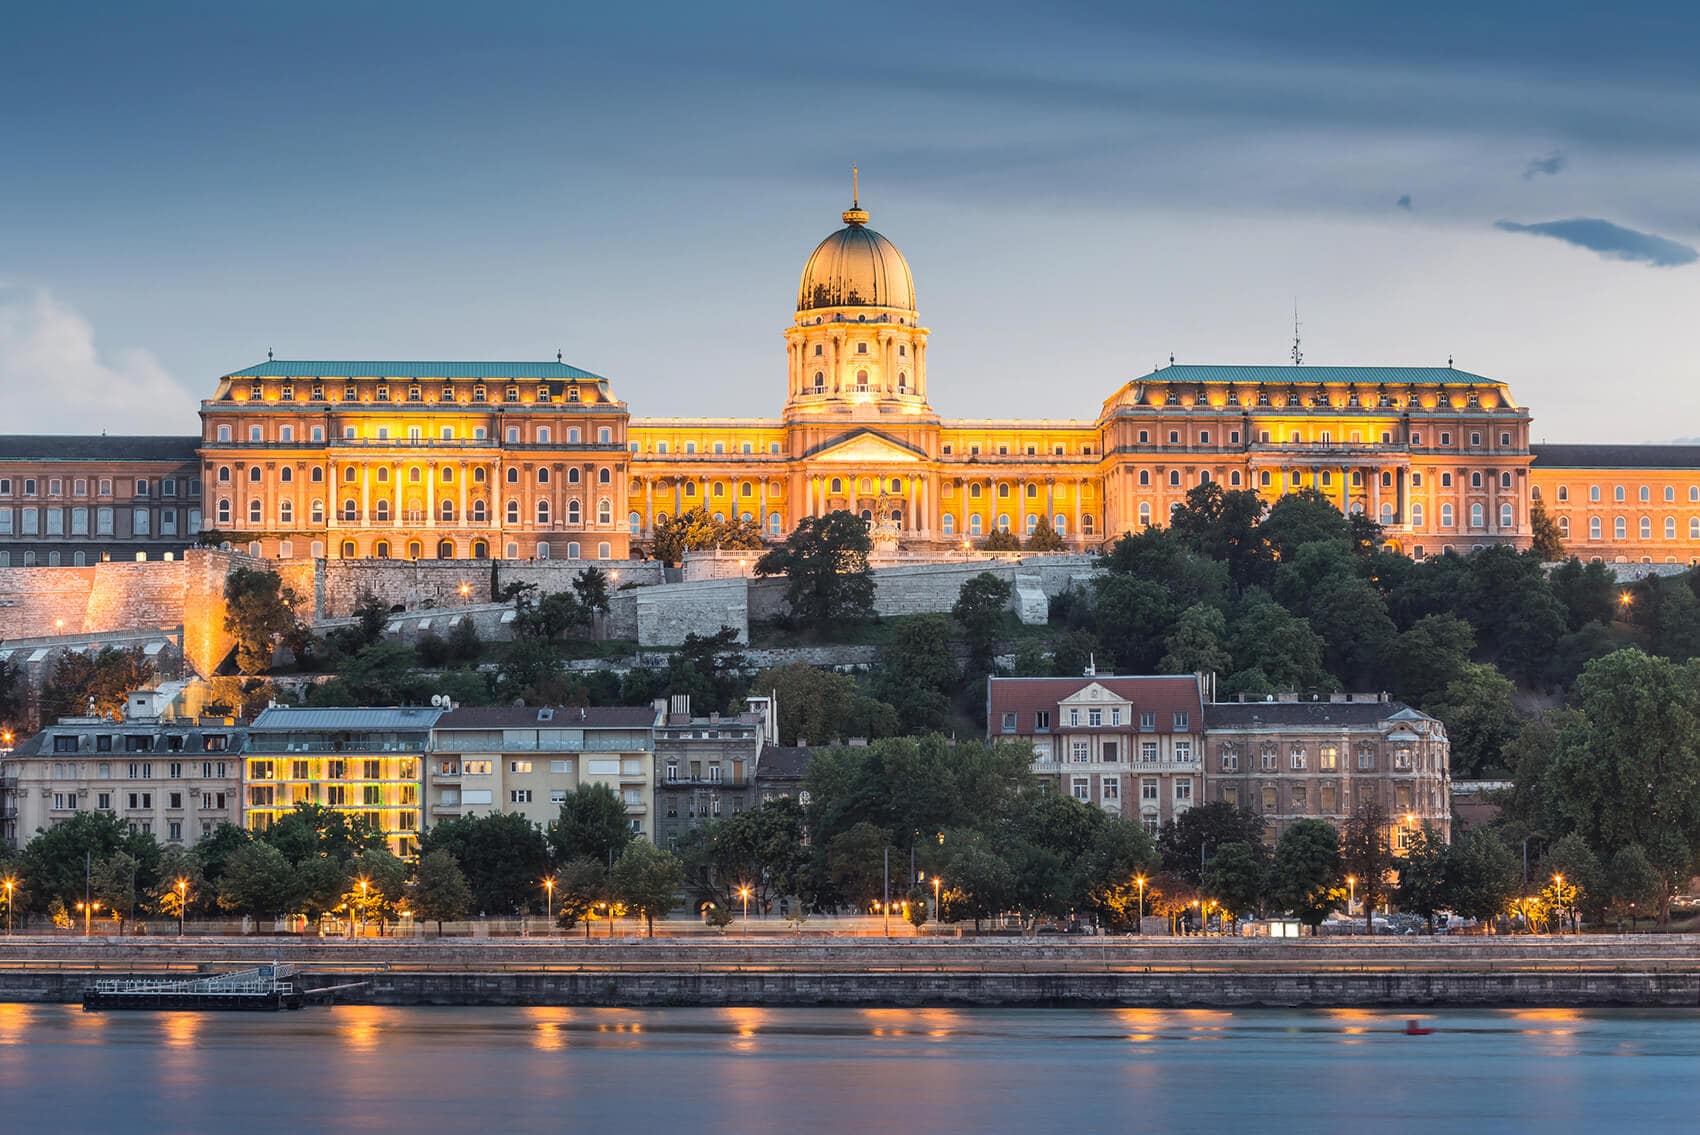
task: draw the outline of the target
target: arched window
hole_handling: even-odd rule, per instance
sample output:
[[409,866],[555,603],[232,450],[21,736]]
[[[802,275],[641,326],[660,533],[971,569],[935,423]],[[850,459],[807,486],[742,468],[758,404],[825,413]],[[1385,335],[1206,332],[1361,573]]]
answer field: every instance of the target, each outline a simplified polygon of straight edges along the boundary
[[552,438],[551,429],[547,426],[541,426],[537,428],[537,442],[540,444],[549,444]]
[[519,442],[520,432],[518,427],[508,427],[505,434],[506,442],[510,444],[516,444]]
[[572,499],[567,502],[567,507],[566,520],[567,524],[575,526],[581,523],[581,503],[576,499]]
[[598,483],[602,485],[607,485],[611,484],[611,476],[612,470],[608,467],[601,467],[598,472]]
[[279,524],[286,525],[293,523],[293,502],[286,500],[279,502]]
[[1412,503],[1410,513],[1412,526],[1418,528],[1422,527],[1424,520],[1424,506],[1420,503]]
[[968,519],[969,527],[969,534],[972,536],[980,536],[982,533],[982,517],[977,513],[970,515]]
[[310,483],[318,484],[324,482],[324,472],[323,467],[315,466],[310,469]]
[[488,476],[488,470],[482,466],[475,466],[472,471],[472,482],[475,484],[483,484],[487,482]]
[[[471,506],[471,518],[474,523],[482,524],[487,521],[487,506],[485,501],[481,500],[475,500]],[[474,558],[486,558],[481,555]]]
[[1600,518],[1594,517],[1589,519],[1589,536],[1590,540],[1597,541],[1601,539],[1602,526]]
[[943,535],[947,537],[952,536],[955,530],[955,520],[952,514],[947,513],[942,515],[941,520],[941,530]]
[[1138,478],[1137,482],[1140,487],[1149,487],[1151,482],[1150,479],[1150,471],[1142,468],[1138,473]]
[[390,470],[386,467],[381,467],[376,470],[376,480],[381,483],[388,483],[390,479],[389,474]]
[[607,526],[613,524],[613,504],[608,498],[602,498],[598,504],[598,518],[597,523],[602,526]]
[[1514,527],[1514,512],[1513,507],[1510,503],[1501,504],[1500,511],[1499,525],[1503,529],[1509,529]]
[[901,393],[907,393],[907,373],[900,370],[898,380],[898,391]]
[[514,499],[509,499],[506,504],[506,523],[510,525],[517,525],[520,521],[520,506],[518,501]]
[[567,484],[574,485],[581,483],[581,470],[576,466],[569,466],[567,472]]
[[1084,535],[1093,535],[1095,522],[1092,514],[1082,514],[1082,531]]
[[1677,537],[1677,521],[1674,516],[1670,516],[1665,519],[1664,531],[1665,539],[1674,541]]
[[231,522],[231,503],[229,499],[220,499],[217,504],[217,522],[223,526],[228,526]]
[[629,534],[635,537],[641,535],[642,525],[642,518],[640,513],[636,511],[631,511],[628,516],[628,524]]
[[325,518],[325,503],[321,500],[315,500],[311,502],[310,513],[310,523],[316,526],[323,525]]
[[355,542],[351,540],[346,540],[342,542],[339,554],[342,559],[352,559],[356,558],[357,554]]
[[1454,526],[1454,512],[1453,505],[1449,503],[1442,503],[1440,511],[1440,522],[1442,527],[1449,528]]
[[1026,515],[1024,525],[1025,531],[1025,535],[1031,536],[1036,529],[1040,516],[1030,513]]
[[440,541],[436,551],[436,558],[446,560],[455,558],[455,547],[453,541],[445,539]]
[[816,371],[813,377],[813,387],[815,392],[820,394],[824,389],[824,376],[823,372]]
[[535,558],[542,560],[548,560],[551,556],[551,550],[550,545],[546,542],[539,542],[535,548]]
[[254,500],[249,503],[248,512],[248,520],[250,524],[257,524],[261,522],[262,516],[262,507],[260,501]]
[[1150,502],[1141,502],[1138,506],[1138,522],[1141,527],[1150,527],[1152,520],[1152,510]]
[[519,484],[519,471],[517,466],[510,466],[505,469],[505,479],[508,484]]
[[1512,473],[1508,471],[1503,471],[1500,476],[1500,486],[1507,489],[1511,488],[1513,480]]
[[1627,527],[1626,518],[1619,516],[1614,519],[1614,539],[1621,541],[1627,539]]
[[536,471],[536,479],[538,484],[542,485],[550,483],[550,469],[546,466],[540,466]]
[[358,520],[358,506],[356,501],[352,499],[344,500],[341,512],[341,519],[346,522],[352,522]]
[[969,496],[973,499],[977,499],[981,497],[982,493],[982,486],[978,483],[972,483],[969,487]]
[[231,480],[231,472],[229,466],[220,466],[217,471],[217,481],[221,483],[229,483]]
[[376,542],[373,548],[373,558],[384,559],[389,559],[389,545],[387,541],[381,540]]
[[[856,384],[859,389],[864,389],[868,386],[869,373],[865,370],[858,370],[856,374]],[[859,344],[859,346],[865,348],[865,344]]]
[[1690,519],[1689,526],[1689,539],[1694,540],[1700,540],[1700,517],[1695,517]]
[[999,531],[1007,534],[1010,530],[1010,516],[1006,513],[1000,513],[997,518],[996,524]]
[[248,479],[250,483],[259,483],[262,478],[262,472],[259,465],[251,465],[248,471]]
[[1474,529],[1479,529],[1485,526],[1485,511],[1483,506],[1479,503],[1474,503],[1470,505],[1470,527]]
[[580,558],[581,554],[581,545],[576,542],[569,542],[567,546],[567,558],[570,560],[576,560]]
[[611,427],[601,427],[598,431],[598,440],[599,444],[612,444],[613,440]]
[[1652,522],[1650,517],[1642,516],[1639,522],[1639,535],[1642,540],[1649,540],[1652,536]]
[[775,537],[780,536],[782,529],[782,523],[781,514],[776,511],[769,514],[768,523],[769,534]]
[[1180,487],[1181,483],[1181,475],[1179,470],[1170,470],[1168,476],[1168,482],[1170,487]]
[[834,494],[840,494],[843,490],[843,484],[841,479],[836,477],[831,479],[829,487],[829,491]]
[[421,541],[409,541],[406,548],[406,555],[409,560],[417,560],[423,558],[423,546]]
[[221,425],[217,427],[217,441],[227,443],[232,440],[232,434],[231,427],[227,425]]
[[376,520],[382,522],[387,522],[390,518],[390,502],[387,500],[380,500],[376,503],[374,511]]
[[453,501],[445,500],[440,503],[440,519],[445,522],[452,522],[455,518],[455,505]]
[[440,478],[442,482],[446,484],[454,482],[454,471],[452,467],[444,465],[441,469]]
[[1481,472],[1471,472],[1470,482],[1471,488],[1481,488],[1483,484]]

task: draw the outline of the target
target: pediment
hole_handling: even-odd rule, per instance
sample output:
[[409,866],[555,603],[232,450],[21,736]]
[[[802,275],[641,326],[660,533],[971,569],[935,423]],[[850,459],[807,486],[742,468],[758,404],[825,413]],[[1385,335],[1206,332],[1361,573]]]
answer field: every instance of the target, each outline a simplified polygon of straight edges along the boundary
[[811,461],[868,464],[918,463],[925,460],[925,453],[871,430],[860,430],[824,444],[808,456]]
[[1058,705],[1103,704],[1116,704],[1125,705],[1130,704],[1127,699],[1115,693],[1096,681],[1076,691]]

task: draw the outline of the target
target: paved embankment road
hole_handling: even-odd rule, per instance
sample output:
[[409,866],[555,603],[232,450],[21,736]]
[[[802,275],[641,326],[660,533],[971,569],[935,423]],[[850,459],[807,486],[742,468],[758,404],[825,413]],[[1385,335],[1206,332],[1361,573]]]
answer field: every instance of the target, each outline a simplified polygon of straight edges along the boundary
[[17,938],[0,941],[0,1000],[70,1001],[97,975],[217,972],[275,960],[302,966],[301,983],[312,988],[363,982],[339,997],[385,1004],[646,1004],[1283,1005],[1700,1005],[1700,936],[1631,936],[1273,940],[1104,938],[1016,940],[627,939],[539,938],[520,940],[125,939]]

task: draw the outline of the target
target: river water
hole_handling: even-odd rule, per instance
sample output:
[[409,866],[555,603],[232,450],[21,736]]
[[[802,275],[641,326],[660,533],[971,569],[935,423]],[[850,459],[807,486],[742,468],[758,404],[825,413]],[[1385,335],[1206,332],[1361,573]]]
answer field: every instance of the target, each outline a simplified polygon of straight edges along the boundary
[[343,1006],[281,1014],[85,1013],[67,1006],[0,1004],[0,1132],[292,1133],[303,1132],[644,1132],[904,1132],[1289,1131],[1341,1132],[1612,1131],[1637,1126],[1694,1131],[1700,1124],[1700,1012],[1458,1011],[1425,1015],[1433,1035],[1405,1036],[1403,1014],[1361,1011],[1024,1011],[792,1009],[395,1009]]

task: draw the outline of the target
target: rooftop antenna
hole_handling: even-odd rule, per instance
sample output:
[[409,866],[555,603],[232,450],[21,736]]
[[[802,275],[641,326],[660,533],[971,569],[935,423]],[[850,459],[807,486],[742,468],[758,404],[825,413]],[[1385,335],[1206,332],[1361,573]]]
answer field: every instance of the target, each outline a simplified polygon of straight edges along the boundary
[[1294,366],[1301,366],[1303,361],[1301,346],[1299,313],[1296,298],[1294,304],[1294,338],[1291,352]]
[[857,166],[853,164],[852,169],[853,207],[859,207],[859,170]]
[[1095,653],[1089,652],[1089,661],[1083,676],[1091,677],[1096,675],[1095,658]]
[[1171,367],[1175,365],[1175,357],[1173,351],[1169,355],[1169,364]]
[[561,363],[563,359],[563,354],[562,350],[558,348],[557,351],[557,363]]
[[1453,354],[1449,353],[1447,367],[1448,365],[1448,369],[1452,369],[1454,364]]
[[273,361],[274,355],[272,348],[268,347],[267,353],[268,361]]

